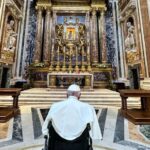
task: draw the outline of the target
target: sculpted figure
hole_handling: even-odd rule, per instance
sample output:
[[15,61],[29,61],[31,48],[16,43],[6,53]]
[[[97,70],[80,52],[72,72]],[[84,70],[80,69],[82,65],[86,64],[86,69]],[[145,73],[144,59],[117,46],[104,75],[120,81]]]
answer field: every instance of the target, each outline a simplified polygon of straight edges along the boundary
[[135,29],[133,25],[132,26],[131,22],[127,22],[128,35],[127,36],[125,40],[125,49],[128,50],[135,50],[136,43],[135,42]]
[[16,39],[17,35],[15,31],[14,30],[14,22],[15,24],[14,20],[10,20],[10,21],[7,25],[6,29],[6,33],[4,46],[4,50],[7,50],[14,51],[16,47]]

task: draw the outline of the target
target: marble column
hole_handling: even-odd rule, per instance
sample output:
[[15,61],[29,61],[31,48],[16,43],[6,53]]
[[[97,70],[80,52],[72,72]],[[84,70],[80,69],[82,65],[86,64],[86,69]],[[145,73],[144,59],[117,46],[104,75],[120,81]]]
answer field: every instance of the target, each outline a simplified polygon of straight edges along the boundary
[[90,42],[90,14],[89,10],[86,14],[86,21],[87,35],[87,58],[89,55],[89,63],[90,61],[90,45],[91,47]]
[[51,8],[50,7],[46,9],[45,25],[45,29],[44,33],[45,31],[44,42],[44,55],[43,53],[44,58],[43,59],[45,64],[48,64],[50,60],[50,54],[51,40]]
[[41,60],[41,56],[42,42],[42,20],[43,22],[42,17],[42,9],[43,8],[39,7],[37,9],[38,13],[37,11],[37,25],[36,40],[35,48],[34,57],[34,63],[39,63]]
[[91,57],[90,53],[91,55],[90,51],[91,53],[90,48],[91,47],[90,40],[90,13],[89,10],[86,14],[86,21],[87,35],[87,45],[86,43],[87,52],[86,56],[87,58],[87,62],[88,66],[87,67],[87,71],[89,71],[90,73],[91,69]]
[[92,51],[92,64],[97,64],[98,62],[98,41],[97,26],[97,12],[95,8],[93,8],[92,11],[92,30],[91,34],[92,38],[92,47],[91,45]]
[[107,58],[106,43],[106,37],[105,22],[105,11],[103,10],[101,10],[100,23],[101,21],[100,27],[101,25],[101,36],[102,34],[101,39],[101,48],[102,52],[101,55],[102,59],[102,63],[106,63],[107,62]]

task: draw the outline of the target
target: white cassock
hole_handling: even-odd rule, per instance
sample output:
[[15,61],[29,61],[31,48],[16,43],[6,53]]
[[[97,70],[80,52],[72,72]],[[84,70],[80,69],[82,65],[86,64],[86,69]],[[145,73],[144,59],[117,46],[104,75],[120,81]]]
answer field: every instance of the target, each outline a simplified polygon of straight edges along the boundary
[[81,102],[74,96],[69,96],[69,98],[67,100],[53,104],[51,107],[49,112],[42,127],[42,132],[44,135],[48,135],[48,131],[47,127],[50,120],[52,121],[52,124],[57,133],[63,138],[67,140],[72,140],[80,136],[86,127],[89,122],[91,126],[90,135],[93,140],[103,139],[102,138],[102,137],[96,114],[94,108],[90,105],[86,103]]

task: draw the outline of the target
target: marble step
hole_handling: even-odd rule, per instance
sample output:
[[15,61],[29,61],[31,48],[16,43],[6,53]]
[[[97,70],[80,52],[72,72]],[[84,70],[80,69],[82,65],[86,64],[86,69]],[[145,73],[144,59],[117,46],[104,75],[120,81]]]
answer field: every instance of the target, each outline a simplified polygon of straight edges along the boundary
[[[118,101],[95,101],[91,102],[93,101],[88,101],[84,100],[83,102],[86,102],[94,106],[99,106],[103,105],[107,106],[105,105],[110,106],[119,106],[117,107],[121,106],[121,102],[120,101],[116,102]],[[44,100],[39,101],[35,100],[36,101],[30,100],[32,101],[23,100],[25,101],[19,101],[19,105],[48,105],[48,106],[56,102],[57,101],[44,101],[46,100],[42,101]],[[130,100],[129,106],[133,107],[133,106],[137,107],[135,106],[140,106],[139,102],[138,104],[137,101],[133,101],[131,102]],[[12,105],[12,101],[1,101],[0,104],[3,105]]]
[[[60,93],[49,94],[37,93],[32,94],[34,93],[29,94],[31,93],[25,94],[27,93],[23,93],[18,97],[30,96],[31,97],[36,95],[37,96],[43,97],[44,95],[44,97],[55,96],[57,95],[58,97],[62,96],[60,97],[66,97],[66,94]],[[96,97],[94,96],[101,97],[113,97],[111,96],[116,97],[120,97],[120,95],[114,94],[110,94],[106,93],[108,94],[94,93],[95,94],[91,93],[93,94],[89,93],[84,95],[82,92],[81,97],[90,97],[88,96],[92,97]]]
[[[34,96],[30,97],[19,97],[19,101],[44,101],[42,102],[47,101],[59,101],[67,99],[64,97],[56,97],[58,96],[52,97],[43,97]],[[80,100],[83,101],[90,101],[95,102],[100,101],[98,102],[102,101],[105,102],[110,101],[115,102],[119,101],[117,102],[121,102],[121,98],[111,97],[105,98],[107,97],[98,97],[94,96],[96,97],[88,97],[84,98],[86,97],[81,97]],[[11,97],[0,97],[0,100],[1,102],[10,101],[11,103],[12,99]],[[139,98],[131,98],[127,101],[132,102],[139,102]]]
[[[40,102],[35,104],[35,102],[27,102],[23,103],[24,102],[20,103],[19,102],[19,106],[30,106],[28,105],[33,106],[38,105],[39,107],[39,105],[43,107],[44,106],[49,107],[54,103],[46,102],[48,103],[44,102],[46,103],[41,102],[40,104]],[[93,103],[91,103],[89,104],[96,108],[105,107],[109,107],[107,106],[112,107],[114,106],[119,108],[118,109],[122,108],[120,107],[122,106],[118,103],[119,104],[116,103],[112,105],[111,103],[103,103],[99,104]],[[132,103],[134,104],[131,104],[127,107],[130,108],[140,108],[139,104],[138,106],[137,103]],[[3,103],[5,104],[1,104],[0,106],[7,106],[11,104],[9,103]]]
[[[19,105],[35,105],[50,105],[56,102],[66,99],[66,90],[64,89],[56,89],[54,90],[46,88],[34,88],[32,89],[26,90],[21,92],[21,94],[19,97]],[[97,106],[103,105],[116,106],[121,106],[121,98],[118,92],[112,91],[107,89],[103,89],[85,90],[85,88],[82,92],[81,98],[80,100],[84,102],[90,103],[92,105]],[[3,105],[12,104],[12,97],[8,96],[1,96],[0,99],[0,104]],[[132,106],[139,106],[139,98],[130,98],[129,103]]]
[[[25,90],[20,93],[32,93],[30,92],[35,93],[65,93],[68,91],[64,90],[57,89],[53,90],[50,90],[46,88],[33,88],[31,89]],[[84,93],[82,94],[87,93],[109,93],[107,92],[115,94],[119,94],[120,93],[107,89],[98,89],[90,90],[86,89],[88,90],[84,90],[82,91],[81,89],[81,93]]]
[[[43,97],[45,96],[41,97],[36,95],[34,96],[23,96],[19,97],[19,102],[28,101],[41,101],[43,102],[50,101],[54,102],[57,101],[55,102],[59,101],[64,100],[67,98],[65,97],[61,97],[57,96],[53,97]],[[121,102],[121,98],[119,97],[102,97],[98,96],[100,97],[94,96],[96,97],[81,97],[81,99],[79,100],[84,101],[99,102]],[[0,101],[3,102],[10,101],[11,103],[12,99],[11,97],[0,97]],[[131,98],[129,99],[130,103],[135,102],[139,102],[139,98]]]

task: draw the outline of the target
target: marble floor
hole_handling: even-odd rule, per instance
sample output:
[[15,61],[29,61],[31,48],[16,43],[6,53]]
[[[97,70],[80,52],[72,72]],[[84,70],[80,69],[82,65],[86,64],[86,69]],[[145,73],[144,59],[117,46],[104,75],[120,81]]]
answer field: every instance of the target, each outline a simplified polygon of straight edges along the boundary
[[[101,141],[94,141],[94,149],[97,150],[150,150],[150,125],[144,126],[135,125],[123,118],[120,114],[117,107],[104,107],[102,108],[96,108],[97,112],[97,115],[103,138],[103,140]],[[35,105],[37,106],[22,106],[20,107],[21,113],[21,115],[19,115],[5,123],[0,123],[0,150],[40,150],[42,149],[44,144],[44,140],[42,135],[41,128],[45,117],[48,110],[48,106],[39,106]]]

